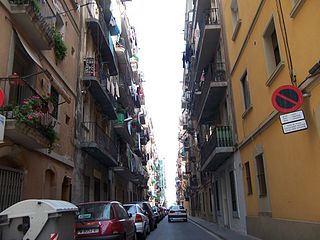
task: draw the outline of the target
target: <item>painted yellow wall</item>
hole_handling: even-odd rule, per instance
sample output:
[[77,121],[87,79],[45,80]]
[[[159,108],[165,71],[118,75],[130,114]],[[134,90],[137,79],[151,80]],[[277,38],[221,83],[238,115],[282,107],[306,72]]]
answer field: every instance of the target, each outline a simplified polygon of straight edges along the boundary
[[[246,197],[247,216],[257,216],[259,211],[258,200],[258,191],[254,155],[256,145],[262,145],[264,150],[265,171],[266,171],[272,216],[276,218],[293,219],[311,221],[320,221],[319,213],[320,189],[318,185],[320,180],[320,85],[311,90],[311,97],[305,97],[302,109],[305,114],[308,125],[308,130],[290,134],[283,134],[278,116],[274,123],[240,149],[242,162],[250,161],[251,176],[253,185],[253,194]],[[271,96],[274,90],[283,84],[290,84],[288,65],[285,52],[284,44],[281,34],[276,5],[276,1],[264,1],[262,11],[245,45],[244,41],[260,1],[252,1],[238,0],[239,12],[242,22],[236,41],[231,40],[233,30],[230,12],[230,1],[222,1],[227,42],[229,52],[230,66],[234,70],[231,74],[232,90],[234,101],[234,109],[238,135],[239,144],[260,125],[271,113],[275,111],[271,103]],[[303,82],[308,74],[308,70],[320,59],[320,48],[319,44],[320,34],[318,26],[320,19],[318,12],[320,8],[320,2],[316,0],[310,0],[304,2],[300,10],[294,18],[290,18],[290,13],[292,9],[291,1],[282,1],[283,11],[294,68],[297,76],[297,85]],[[284,67],[269,87],[265,85],[268,78],[263,42],[263,34],[272,16],[274,17],[281,58],[284,63]],[[252,108],[244,117],[243,99],[240,79],[246,69],[248,73]],[[234,66],[243,45],[244,49],[240,56],[238,64]],[[244,181],[245,193],[247,188]]]

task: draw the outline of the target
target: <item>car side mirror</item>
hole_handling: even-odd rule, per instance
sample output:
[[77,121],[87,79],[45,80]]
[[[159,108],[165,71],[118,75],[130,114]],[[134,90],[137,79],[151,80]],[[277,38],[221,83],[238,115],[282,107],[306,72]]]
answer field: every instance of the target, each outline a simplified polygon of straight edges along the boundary
[[128,213],[129,218],[133,217],[132,216],[132,213]]

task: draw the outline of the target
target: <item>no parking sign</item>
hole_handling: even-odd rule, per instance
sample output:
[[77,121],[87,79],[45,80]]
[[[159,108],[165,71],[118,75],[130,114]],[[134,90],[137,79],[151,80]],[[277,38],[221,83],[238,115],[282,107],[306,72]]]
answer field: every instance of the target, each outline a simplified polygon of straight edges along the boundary
[[272,97],[272,103],[275,109],[279,111],[279,112],[286,113],[292,112],[297,110],[302,106],[303,100],[303,95],[300,89],[294,86],[290,85],[285,85],[278,88],[273,92]]

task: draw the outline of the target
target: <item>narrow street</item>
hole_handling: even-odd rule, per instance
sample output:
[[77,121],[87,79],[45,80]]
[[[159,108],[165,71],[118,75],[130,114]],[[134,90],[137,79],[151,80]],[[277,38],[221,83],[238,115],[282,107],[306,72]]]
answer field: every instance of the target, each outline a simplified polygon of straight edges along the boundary
[[222,238],[215,237],[212,233],[211,233],[207,231],[203,228],[197,225],[192,221],[188,219],[188,222],[178,222],[180,221],[168,223],[167,217],[166,217],[158,224],[158,228],[156,229],[152,232],[150,234],[147,238],[149,240],[161,240],[165,239],[168,240],[192,240],[196,239],[207,240],[218,240]]

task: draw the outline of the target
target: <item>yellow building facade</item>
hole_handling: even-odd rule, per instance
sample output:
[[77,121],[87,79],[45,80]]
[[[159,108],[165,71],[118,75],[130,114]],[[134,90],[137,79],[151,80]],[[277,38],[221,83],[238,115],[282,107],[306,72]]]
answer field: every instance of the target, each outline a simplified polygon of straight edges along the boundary
[[[290,0],[286,1],[276,0],[227,0],[221,2],[221,8],[223,15],[223,27],[227,48],[237,134],[237,141],[241,156],[246,201],[247,229],[248,234],[264,239],[320,239],[320,189],[318,185],[320,181],[320,70],[319,62],[320,58],[320,48],[319,44],[320,32],[318,25],[320,21],[320,1],[314,0]],[[271,99],[274,91],[282,85],[292,85],[297,87],[303,92],[303,103],[301,108],[308,126],[305,130],[284,134],[280,120],[280,113],[273,107]]]

